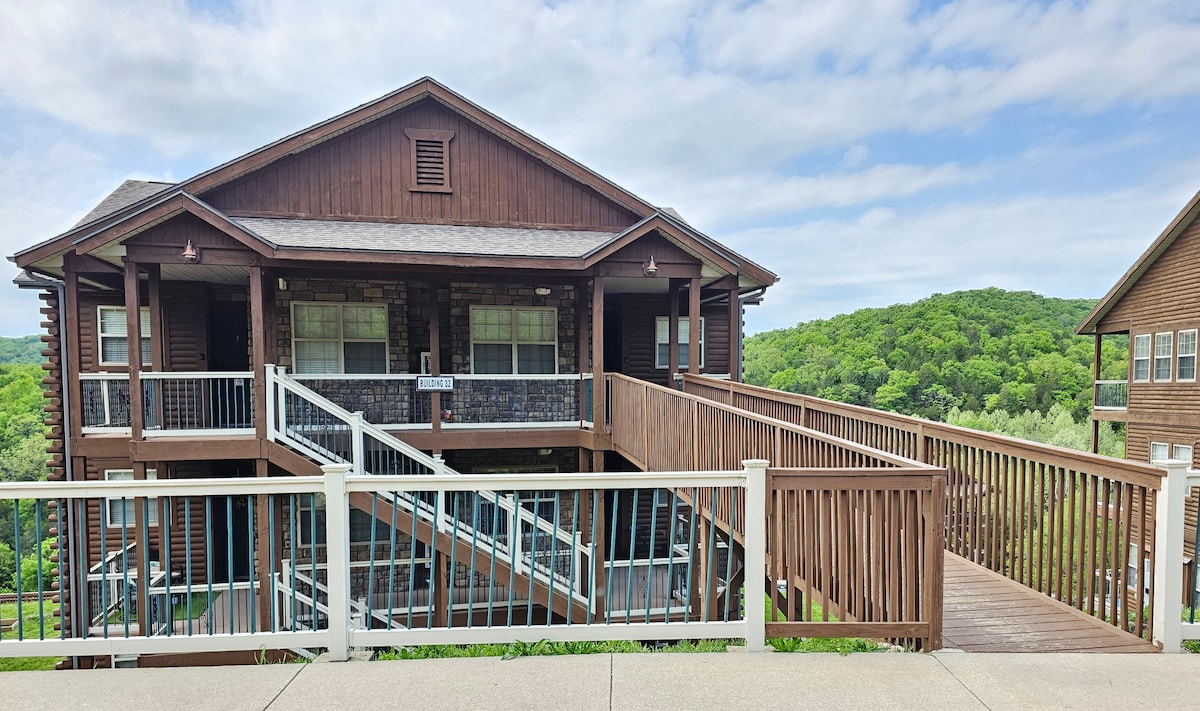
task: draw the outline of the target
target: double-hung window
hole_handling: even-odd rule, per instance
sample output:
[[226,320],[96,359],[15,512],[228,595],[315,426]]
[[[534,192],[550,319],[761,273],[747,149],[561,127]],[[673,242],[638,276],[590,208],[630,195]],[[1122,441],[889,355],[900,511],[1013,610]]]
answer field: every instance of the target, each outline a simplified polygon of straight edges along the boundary
[[[98,311],[98,334],[101,365],[128,365],[128,335],[126,311],[125,307],[115,306],[99,306]],[[140,307],[140,328],[142,365],[151,365],[151,336],[149,307]]]
[[1159,382],[1171,381],[1173,339],[1173,332],[1155,334],[1154,349],[1154,381]]
[[[136,508],[137,502],[134,497],[127,498],[109,498],[106,502],[106,525],[110,528],[120,528],[125,527],[132,528],[135,524]],[[134,481],[134,474],[132,469],[104,470],[105,479],[109,481]],[[147,526],[157,526],[159,521],[158,502],[157,498],[146,497],[148,514],[146,520]],[[156,469],[146,469],[146,480],[156,480]]]
[[1150,379],[1150,355],[1151,337],[1148,333],[1134,336],[1133,343],[1133,376],[1132,378],[1134,382],[1148,382]]
[[1176,376],[1178,381],[1196,381],[1197,340],[1197,329],[1178,331],[1177,356],[1177,371]]
[[[656,318],[655,345],[656,359],[655,367],[661,369],[668,368],[670,355],[669,351],[670,321],[669,317],[660,316]],[[689,341],[690,329],[689,317],[678,318],[679,367],[684,370],[690,366],[690,345]],[[699,367],[704,367],[705,319],[701,316],[700,321],[698,350],[699,354]]]
[[1151,442],[1149,449],[1149,458],[1150,462],[1161,461],[1168,459],[1170,452],[1170,447],[1168,443],[1155,442]]
[[1174,445],[1172,448],[1172,458],[1186,462],[1190,468],[1193,460],[1193,447],[1189,445]]
[[549,307],[506,307],[472,306],[470,312],[472,372],[476,374],[555,374],[557,370],[557,310]]
[[349,373],[368,374],[387,372],[387,304],[316,304],[296,303],[292,309],[294,369],[299,374]]

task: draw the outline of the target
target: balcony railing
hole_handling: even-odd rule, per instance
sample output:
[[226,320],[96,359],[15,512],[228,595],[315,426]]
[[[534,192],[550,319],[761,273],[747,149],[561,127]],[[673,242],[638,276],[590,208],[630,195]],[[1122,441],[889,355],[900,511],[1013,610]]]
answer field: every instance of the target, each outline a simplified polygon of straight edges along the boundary
[[1126,410],[1128,403],[1128,384],[1126,380],[1099,380],[1095,382],[1094,395],[1094,410]]
[[[441,393],[439,418],[444,428],[579,426],[584,417],[581,408],[581,379],[585,378],[584,387],[590,382],[590,375],[470,375],[453,375],[453,390]],[[433,418],[431,393],[417,390],[417,374],[302,374],[290,376],[342,408],[354,412],[361,411],[366,421],[388,429],[429,428]]]
[[143,394],[144,436],[176,434],[224,433],[254,431],[254,409],[252,401],[253,372],[142,372],[140,376]]
[[81,400],[82,427],[84,433],[95,433],[128,430],[130,426],[130,399],[128,375],[123,373],[80,373],[82,399]]

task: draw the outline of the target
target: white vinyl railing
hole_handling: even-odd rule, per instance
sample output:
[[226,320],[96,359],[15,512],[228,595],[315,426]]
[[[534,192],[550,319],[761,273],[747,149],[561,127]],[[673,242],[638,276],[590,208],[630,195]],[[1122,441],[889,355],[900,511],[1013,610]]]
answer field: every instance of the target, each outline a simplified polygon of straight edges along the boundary
[[[365,420],[360,412],[351,413],[287,376],[282,370],[268,364],[266,370],[268,401],[268,438],[288,445],[322,465],[347,464],[355,474],[406,475],[458,474],[440,459],[423,453]],[[569,581],[581,581],[581,576],[555,576],[546,568],[553,563],[539,554],[548,547],[564,546],[569,566],[577,572],[592,559],[591,551],[582,543],[578,532],[571,533],[520,505],[514,496],[504,496],[485,489],[478,492],[477,499],[505,513],[495,518],[511,525],[512,534],[501,537],[482,532],[469,522],[453,520],[443,508],[412,497],[402,498],[396,502],[404,511],[436,526],[437,530],[480,545],[494,545],[514,559],[518,573],[550,584],[561,592],[572,595],[582,604],[587,600],[580,590],[568,588]]]
[[[662,531],[665,554],[657,555],[655,545],[633,556],[637,541],[629,542],[629,564],[614,562],[625,544],[608,543],[609,556],[599,558],[602,541],[589,537],[590,560],[607,561],[568,571],[547,564],[539,584],[513,577],[520,567],[516,548],[475,534],[467,541],[441,504],[462,497],[486,500],[485,492],[558,491],[558,500],[574,500],[573,515],[590,532],[604,531],[607,514],[599,513],[607,492],[634,492],[647,489],[744,490],[738,496],[747,506],[745,569],[765,571],[765,462],[756,461],[739,471],[713,472],[450,475],[349,475],[350,464],[325,465],[323,477],[287,477],[0,483],[0,505],[22,511],[23,500],[74,514],[95,510],[101,501],[129,501],[140,511],[137,535],[148,536],[146,507],[160,504],[176,523],[158,534],[168,536],[157,556],[168,556],[173,544],[184,551],[182,560],[151,561],[140,550],[130,557],[127,544],[116,557],[101,549],[101,569],[122,556],[132,564],[118,573],[142,597],[138,612],[147,616],[146,634],[132,624],[114,624],[77,638],[54,626],[58,595],[69,594],[72,575],[63,575],[66,593],[61,593],[57,571],[38,572],[38,603],[17,603],[21,627],[39,630],[16,639],[0,638],[0,656],[89,656],[275,649],[326,648],[334,659],[347,659],[351,647],[555,640],[640,640],[745,637],[751,650],[763,649],[764,618],[759,613],[739,620],[737,604],[726,605],[724,614],[710,618],[708,606],[694,604],[700,590],[715,589],[715,571],[697,569],[702,544],[696,511],[691,510],[688,536]],[[437,501],[433,512],[451,519],[447,528],[431,529],[422,517],[411,516],[413,536],[393,511],[386,534],[370,536],[371,557],[364,563],[350,558],[364,544],[351,538],[351,511],[361,509],[361,496],[399,508],[399,501]],[[243,548],[212,540],[213,515],[237,510],[244,501],[254,531]],[[193,624],[172,614],[194,596],[201,596],[205,614],[222,615],[221,605],[243,604],[248,625]],[[258,564],[249,568],[248,580],[213,580],[220,570],[211,560],[227,545],[231,561],[241,553]],[[412,570],[433,561],[411,554],[417,539],[448,562],[426,580]],[[745,575],[743,606],[753,614],[764,597],[764,575]],[[353,577],[365,572],[369,581],[389,580],[384,598],[373,599]],[[651,578],[665,566],[685,569],[684,575],[658,575],[667,585],[660,596]],[[379,602],[408,590],[419,592],[420,604]],[[323,520],[296,502],[318,498],[324,499]],[[322,531],[324,562],[318,565],[314,533]],[[626,600],[616,602],[615,579],[633,581],[622,590]],[[200,515],[206,531],[199,541],[189,533]],[[562,575],[585,579],[582,586],[557,584]],[[566,591],[583,590],[586,606]],[[553,545],[546,552],[550,557],[567,552]],[[281,549],[273,532],[281,530],[285,541]],[[308,520],[309,545],[300,531]],[[227,617],[242,615],[231,607]],[[382,509],[371,516],[388,518]]]
[[129,432],[131,424],[130,411],[129,376],[125,373],[80,373],[81,389],[81,425],[83,434]]
[[[1194,529],[1192,540],[1186,540],[1186,501],[1193,487],[1200,486],[1200,470],[1190,469],[1191,462],[1179,460],[1165,460],[1152,463],[1166,470],[1161,489],[1157,493],[1155,529],[1154,602],[1154,641],[1162,646],[1163,652],[1178,653],[1184,640],[1200,640],[1200,622],[1196,622],[1196,608],[1199,603],[1196,556],[1200,551],[1200,525]],[[1184,560],[1185,553],[1192,557],[1191,575],[1185,575]],[[1180,601],[1186,598],[1189,603],[1185,606]],[[1188,621],[1182,620],[1185,613]]]
[[192,372],[143,372],[139,375],[143,396],[143,437],[174,435],[203,436],[254,432],[253,372],[196,371]]

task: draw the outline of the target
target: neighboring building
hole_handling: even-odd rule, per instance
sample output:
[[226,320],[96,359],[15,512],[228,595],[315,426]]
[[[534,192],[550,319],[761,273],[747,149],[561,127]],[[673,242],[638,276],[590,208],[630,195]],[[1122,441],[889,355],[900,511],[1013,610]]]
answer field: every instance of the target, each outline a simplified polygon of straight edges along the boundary
[[[265,374],[278,365],[299,383],[462,472],[601,470],[612,443],[592,421],[605,422],[603,397],[591,402],[591,383],[607,370],[667,385],[676,371],[740,378],[742,306],[776,281],[775,275],[708,238],[668,209],[658,209],[428,78],[176,184],[127,181],[69,231],[15,254],[21,287],[41,290],[45,317],[53,480],[319,474],[319,446],[285,448],[272,436],[286,397]],[[242,576],[252,566],[242,535],[270,538],[242,506],[184,513],[172,504],[146,512],[111,504],[65,515],[75,572],[98,564],[98,537],[117,535],[127,518],[168,516],[176,533],[167,544],[160,527],[140,542],[156,561],[181,561],[183,520],[199,541],[211,534],[214,576]],[[73,635],[84,632],[71,607],[76,598],[64,601]],[[191,547],[192,569],[202,573],[211,561]],[[453,384],[421,382],[421,375],[452,376]]]
[[[1171,458],[1183,460],[1196,468],[1200,439],[1200,384],[1197,380],[1197,334],[1200,327],[1200,239],[1200,194],[1198,192],[1102,299],[1075,331],[1080,334],[1094,334],[1096,341],[1094,405],[1092,415],[1094,452],[1098,441],[1098,429],[1102,422],[1125,422],[1125,458],[1147,462]],[[1101,345],[1105,337],[1128,338],[1129,354],[1126,378],[1119,380],[1101,380]],[[1193,491],[1187,506],[1185,561],[1191,561],[1197,509],[1197,493]]]

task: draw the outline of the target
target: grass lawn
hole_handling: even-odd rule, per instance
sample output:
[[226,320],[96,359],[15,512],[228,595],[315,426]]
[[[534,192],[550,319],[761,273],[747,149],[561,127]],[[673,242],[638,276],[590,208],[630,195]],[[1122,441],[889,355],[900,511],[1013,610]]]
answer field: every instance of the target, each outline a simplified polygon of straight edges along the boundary
[[[44,603],[45,618],[43,623],[39,621],[37,601],[30,603],[24,603],[21,608],[22,616],[21,633],[25,639],[50,638],[57,638],[58,632],[54,630],[55,619],[52,615],[58,606],[48,601]],[[0,671],[53,670],[60,657],[0,657]],[[0,620],[18,620],[18,605],[14,603],[0,604]],[[19,637],[16,629],[11,630],[6,626],[0,634],[0,640],[15,640]]]

